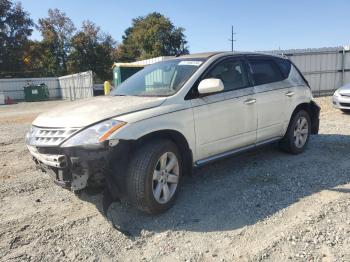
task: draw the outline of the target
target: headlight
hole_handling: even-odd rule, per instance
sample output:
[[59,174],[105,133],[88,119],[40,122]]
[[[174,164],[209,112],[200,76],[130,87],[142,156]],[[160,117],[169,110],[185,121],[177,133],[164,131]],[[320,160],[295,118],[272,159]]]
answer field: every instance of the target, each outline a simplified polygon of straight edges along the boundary
[[335,91],[334,96],[339,96],[339,89]]
[[112,134],[127,123],[123,122],[113,119],[109,119],[109,120],[101,122],[95,125],[89,127],[74,135],[65,142],[63,143],[62,147],[66,147],[77,146],[97,144],[107,140],[111,134]]

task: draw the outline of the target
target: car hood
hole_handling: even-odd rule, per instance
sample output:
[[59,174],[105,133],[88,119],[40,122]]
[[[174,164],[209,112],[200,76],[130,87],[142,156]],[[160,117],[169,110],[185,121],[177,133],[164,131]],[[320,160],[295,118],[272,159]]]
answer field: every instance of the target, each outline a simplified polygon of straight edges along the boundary
[[84,127],[105,119],[129,113],[160,106],[167,98],[161,97],[146,97],[124,96],[106,96],[102,97],[98,97],[80,100],[68,103],[54,108],[47,112],[41,114],[33,121],[33,125],[41,127]]
[[341,94],[345,94],[350,95],[350,83],[348,84],[343,86],[338,89],[338,92]]

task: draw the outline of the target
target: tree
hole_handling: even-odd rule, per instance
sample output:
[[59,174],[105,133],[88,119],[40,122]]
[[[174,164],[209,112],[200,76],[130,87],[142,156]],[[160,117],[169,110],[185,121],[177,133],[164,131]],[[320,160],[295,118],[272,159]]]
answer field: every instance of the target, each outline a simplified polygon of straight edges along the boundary
[[22,76],[25,69],[25,64],[24,62],[25,58],[24,53],[28,43],[28,37],[32,34],[34,23],[29,17],[28,13],[24,11],[20,3],[13,3],[9,0],[0,0],[0,77],[15,76]]
[[40,41],[29,41],[27,48],[25,52],[26,76],[35,77],[48,77],[57,76],[59,68],[57,68],[56,59],[55,55],[51,51],[50,46],[46,42]]
[[144,17],[140,17],[133,19],[131,27],[127,28],[124,34],[122,44],[118,46],[115,54],[118,61],[133,61],[139,59],[145,59],[160,56],[170,56],[188,54],[187,42],[184,33],[184,29],[180,27],[175,27],[171,21],[160,13],[154,12]]
[[70,44],[71,38],[75,30],[76,30],[74,25],[70,18],[66,16],[66,14],[57,9],[48,9],[48,17],[46,18],[39,19],[38,24],[38,29],[41,33],[43,38],[42,43],[47,50],[47,55],[46,60],[50,63],[49,67],[51,68],[55,75],[63,75],[67,73],[67,58],[70,51]]
[[81,30],[76,33],[72,38],[71,44],[72,50],[69,56],[68,69],[70,73],[74,73],[83,71],[92,70],[96,75],[99,80],[111,79],[112,74],[111,67],[114,61],[112,55],[116,45],[116,43],[110,35],[102,32],[100,28],[90,21],[84,21]]

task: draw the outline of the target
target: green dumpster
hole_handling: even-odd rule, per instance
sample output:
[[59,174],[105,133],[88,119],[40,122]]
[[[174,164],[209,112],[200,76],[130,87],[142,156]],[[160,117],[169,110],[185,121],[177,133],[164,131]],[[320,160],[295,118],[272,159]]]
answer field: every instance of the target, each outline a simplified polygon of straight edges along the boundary
[[49,91],[47,86],[43,83],[38,85],[29,84],[26,86],[24,88],[25,101],[28,102],[43,101],[48,100],[49,96]]
[[129,63],[115,63],[113,66],[113,79],[114,87],[116,87],[128,78],[137,72],[144,68],[145,67],[141,65],[137,65]]

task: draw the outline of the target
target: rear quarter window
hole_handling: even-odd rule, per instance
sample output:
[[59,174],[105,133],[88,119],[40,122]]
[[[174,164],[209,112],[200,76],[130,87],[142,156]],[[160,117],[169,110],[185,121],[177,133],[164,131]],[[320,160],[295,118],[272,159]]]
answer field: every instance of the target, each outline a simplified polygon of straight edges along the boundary
[[264,59],[254,58],[249,58],[250,69],[254,82],[255,85],[259,85],[271,83],[279,81],[281,81],[285,78],[281,70],[275,61],[272,59],[262,58]]
[[288,78],[289,75],[291,70],[291,62],[287,59],[280,58],[276,58],[275,61],[276,63],[279,67],[282,73],[284,78]]

